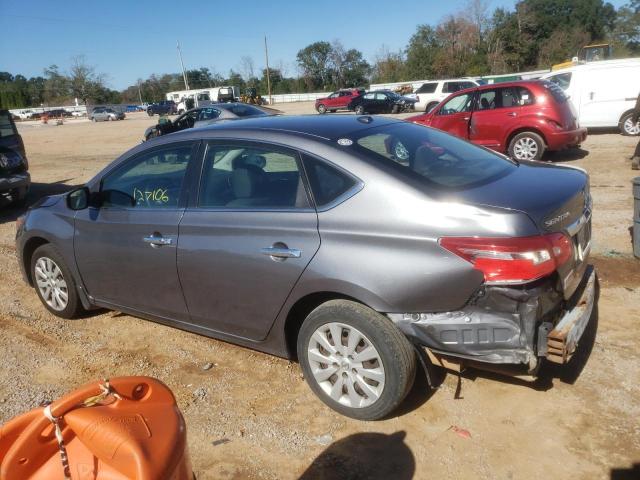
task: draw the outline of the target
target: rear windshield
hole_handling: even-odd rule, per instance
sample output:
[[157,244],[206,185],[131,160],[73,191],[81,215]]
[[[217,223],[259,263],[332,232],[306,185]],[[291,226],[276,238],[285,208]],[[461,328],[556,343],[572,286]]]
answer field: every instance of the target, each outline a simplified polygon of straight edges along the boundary
[[[563,87],[563,84],[557,82],[559,76],[550,78],[551,81],[544,81],[543,84],[546,89],[550,92],[553,97],[558,103],[562,103],[566,102],[568,98],[565,93],[563,89],[568,87],[569,82],[566,83],[566,87]],[[570,72],[569,75],[569,80],[570,82]]]
[[16,134],[9,112],[0,112],[0,138],[5,137],[12,136]]
[[506,175],[518,166],[517,164],[505,158],[440,131],[410,123],[401,123],[372,128],[361,132],[359,137],[352,138],[355,148],[372,160],[391,166],[402,174],[421,180],[436,188],[454,190],[476,187]]
[[256,116],[263,116],[268,114],[259,108],[248,105],[236,104],[230,104],[221,107],[229,111],[230,111],[239,117]]

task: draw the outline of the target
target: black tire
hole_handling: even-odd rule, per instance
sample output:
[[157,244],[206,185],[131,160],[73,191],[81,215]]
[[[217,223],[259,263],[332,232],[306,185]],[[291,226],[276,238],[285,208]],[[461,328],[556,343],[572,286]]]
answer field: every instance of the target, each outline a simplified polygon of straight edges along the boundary
[[154,114],[153,110],[151,109],[147,109],[147,112],[148,116],[152,117]]
[[323,104],[319,104],[317,107],[317,112],[320,114],[325,114],[327,111],[327,109],[325,105]]
[[640,135],[640,128],[637,129],[637,131],[630,131],[629,128],[631,124],[631,118],[633,115],[633,111],[624,114],[620,120],[618,127],[622,135],[627,136],[636,136]]
[[[70,271],[66,265],[61,254],[56,247],[51,244],[44,244],[36,249],[33,254],[31,260],[30,270],[35,289],[43,305],[53,314],[59,317],[68,319],[77,318],[84,310],[77,292],[77,286]],[[61,310],[57,310],[51,307],[43,297],[36,283],[36,274],[35,270],[36,264],[40,258],[46,258],[50,259],[57,265],[61,272],[63,278],[67,285],[67,290],[68,300],[65,308]]]
[[434,108],[438,105],[438,102],[431,102],[426,106],[425,111],[425,113],[429,113]]
[[366,112],[363,105],[357,105],[354,110],[356,115],[364,115]]
[[393,105],[391,108],[391,112],[392,114],[396,114],[400,112],[400,106],[397,105]]
[[[383,418],[397,408],[409,392],[415,379],[416,369],[416,355],[410,342],[389,319],[365,306],[352,301],[342,300],[332,300],[321,305],[311,312],[302,325],[297,341],[298,359],[307,382],[314,393],[329,407],[346,416],[362,420],[375,420]],[[309,345],[313,342],[312,337],[319,328],[332,322],[336,322],[357,329],[375,349],[379,355],[384,371],[384,386],[378,399],[368,406],[356,407],[345,405],[331,398],[322,388],[314,376],[308,355]],[[344,336],[345,330],[341,330]]]
[[[537,133],[529,131],[519,133],[512,138],[509,144],[508,151],[509,156],[517,160],[540,160],[545,152],[546,146],[543,138]],[[530,145],[530,154],[522,154],[518,152],[518,145],[522,143]],[[535,143],[535,153],[533,150],[533,146]]]

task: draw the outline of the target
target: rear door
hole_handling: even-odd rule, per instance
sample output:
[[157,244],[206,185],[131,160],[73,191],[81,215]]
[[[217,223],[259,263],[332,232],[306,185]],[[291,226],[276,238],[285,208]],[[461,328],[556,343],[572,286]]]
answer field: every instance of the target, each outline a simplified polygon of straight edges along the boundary
[[21,136],[18,133],[14,122],[9,111],[5,110],[0,110],[0,146],[4,147],[19,153],[26,159],[24,147]]
[[475,91],[469,92],[457,95],[451,98],[436,108],[431,125],[433,127],[439,129],[463,139],[468,139],[469,131],[469,123],[471,119],[471,113],[473,99]]
[[271,145],[232,141],[212,141],[206,145],[198,198],[191,202],[180,223],[180,235],[178,249],[178,270],[192,322],[205,329],[256,341],[264,339],[287,297],[320,245],[317,215],[311,205],[303,178],[299,155],[295,151]]

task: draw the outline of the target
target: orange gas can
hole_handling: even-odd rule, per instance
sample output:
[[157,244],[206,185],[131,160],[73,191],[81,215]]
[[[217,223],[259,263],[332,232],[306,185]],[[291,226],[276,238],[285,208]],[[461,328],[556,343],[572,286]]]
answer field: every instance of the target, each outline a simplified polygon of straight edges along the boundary
[[119,377],[110,381],[90,383],[54,402],[46,408],[38,408],[12,419],[0,428],[0,480],[120,480],[125,479],[148,480],[193,480],[193,475],[187,448],[185,422],[168,387],[158,380],[147,377]]

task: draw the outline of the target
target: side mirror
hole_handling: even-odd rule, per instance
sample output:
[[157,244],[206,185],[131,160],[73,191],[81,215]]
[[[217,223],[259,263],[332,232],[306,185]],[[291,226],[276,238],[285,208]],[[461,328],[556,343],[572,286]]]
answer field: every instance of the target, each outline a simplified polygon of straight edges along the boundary
[[124,192],[117,190],[105,190],[100,192],[101,202],[102,206],[127,207],[132,207],[136,205],[134,197]]
[[90,194],[88,187],[80,187],[68,193],[66,199],[68,208],[75,211],[80,210],[86,209],[88,207]]

